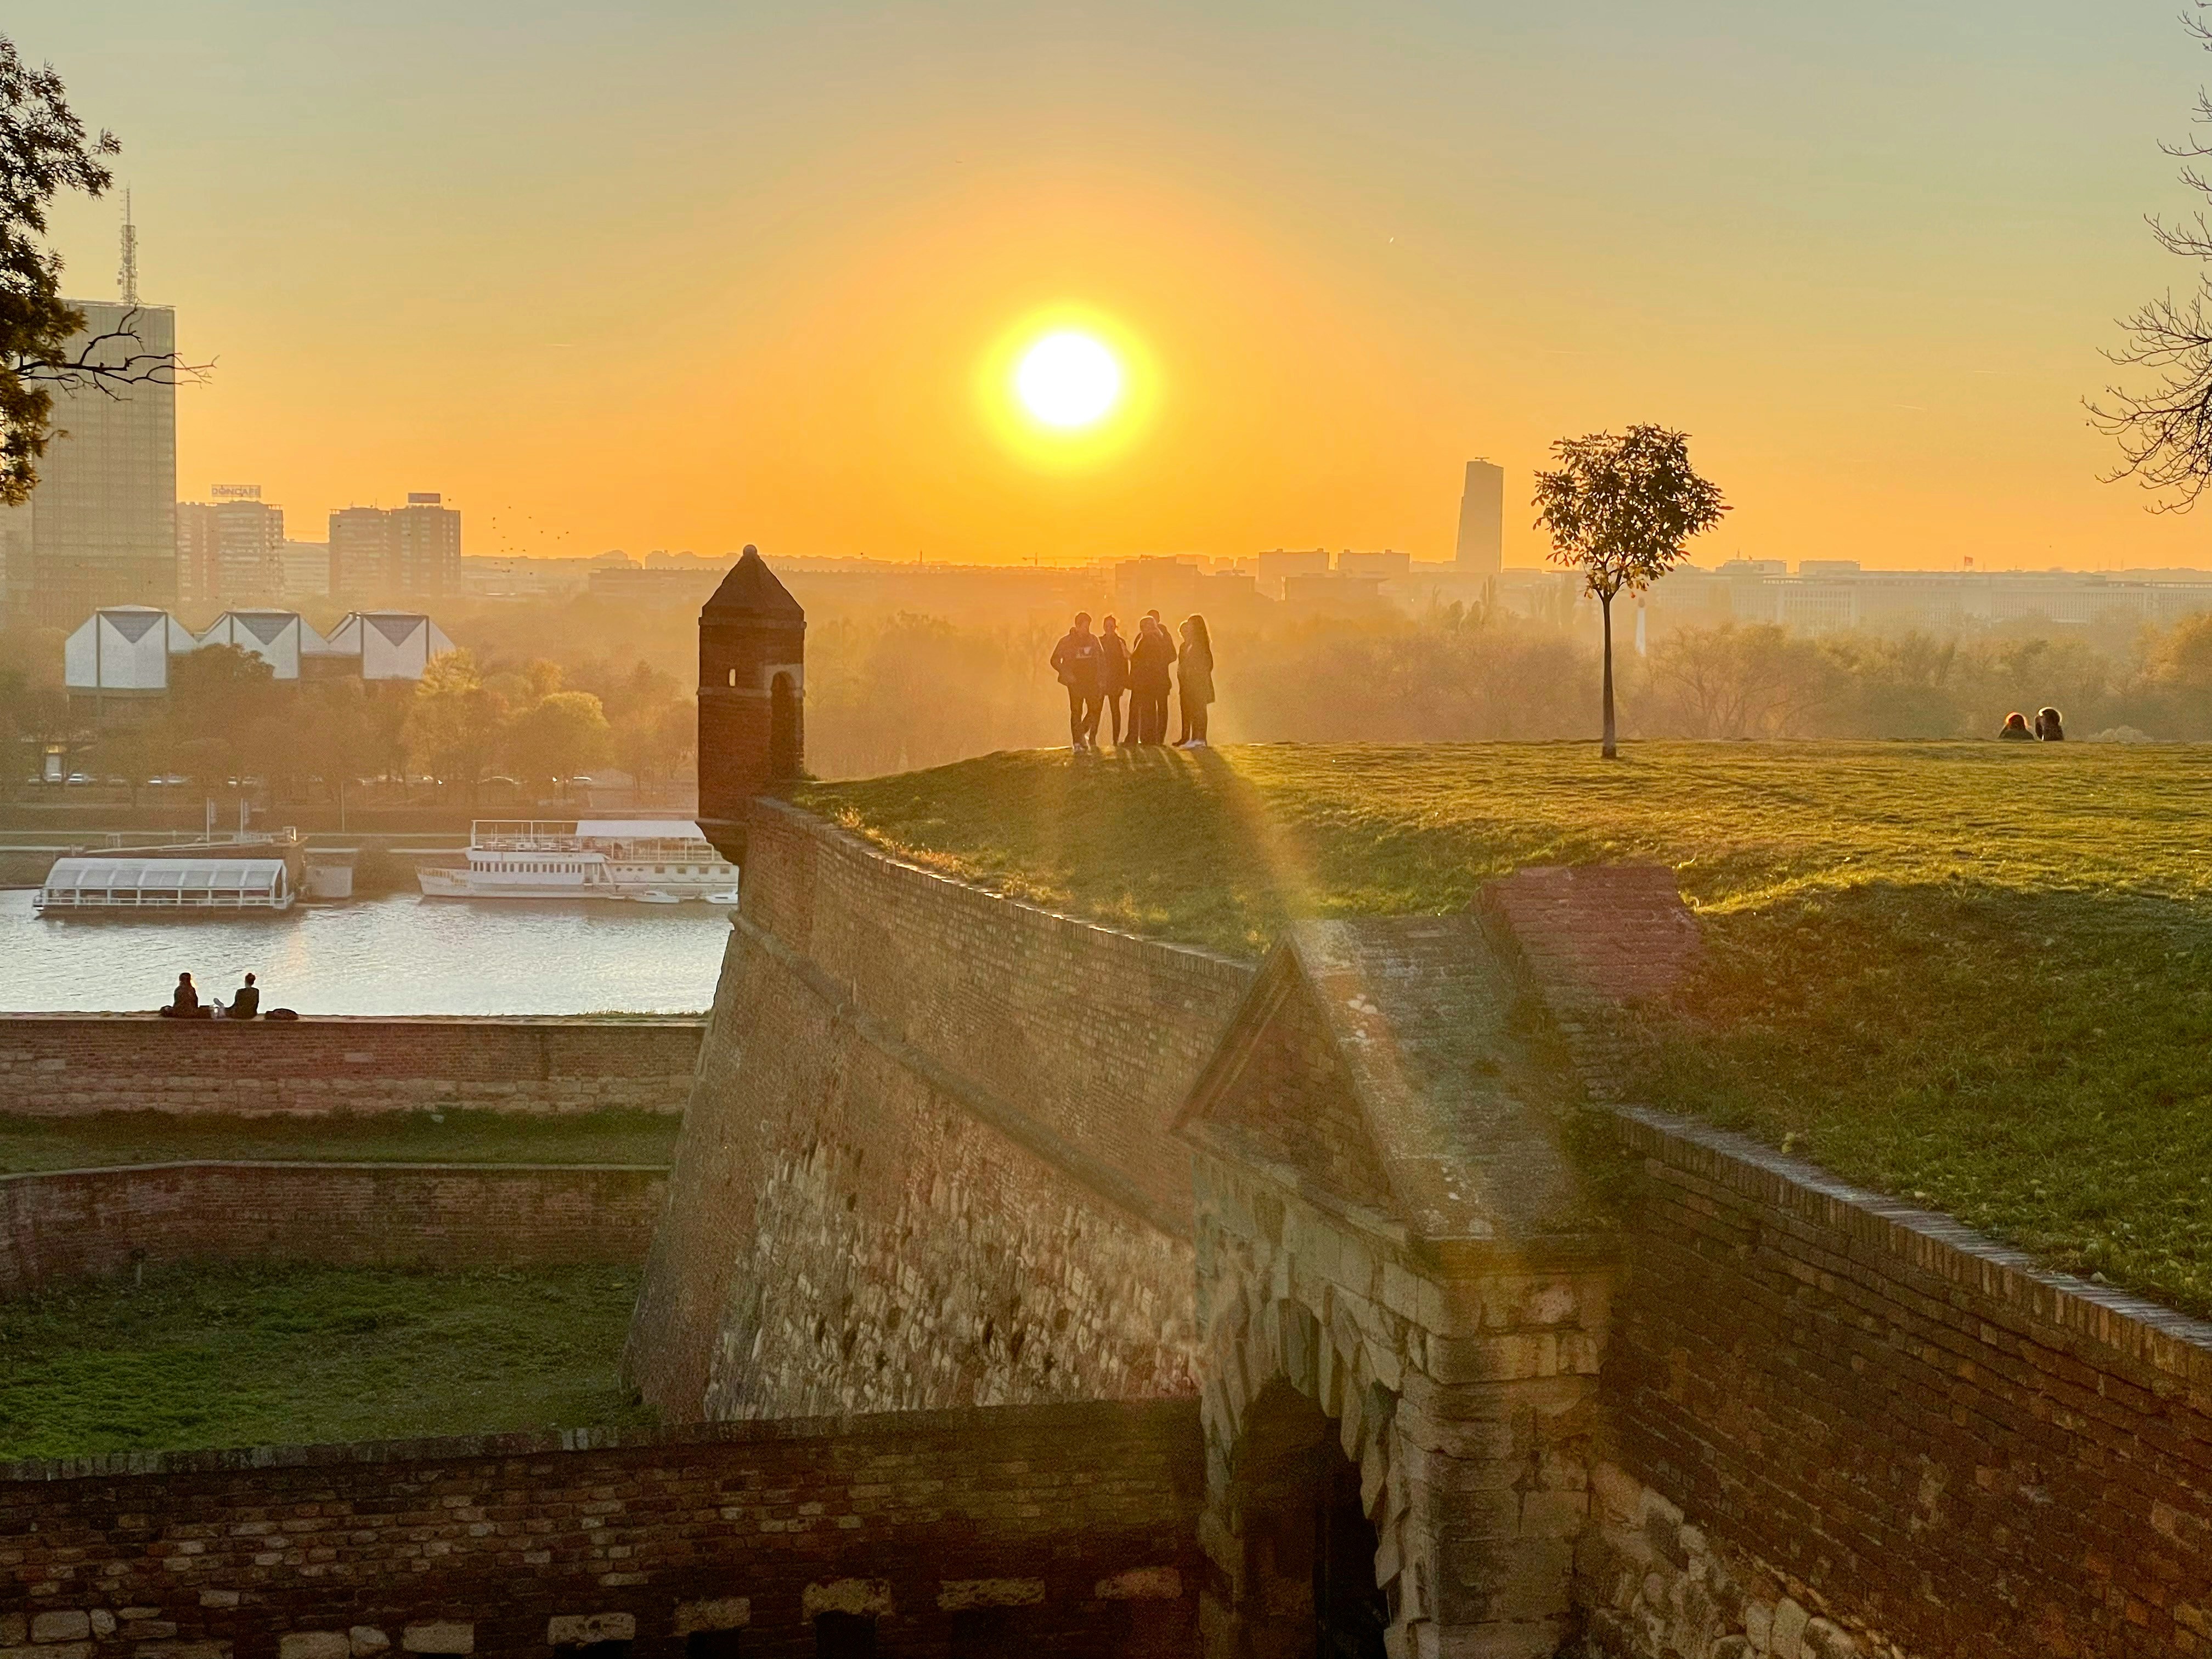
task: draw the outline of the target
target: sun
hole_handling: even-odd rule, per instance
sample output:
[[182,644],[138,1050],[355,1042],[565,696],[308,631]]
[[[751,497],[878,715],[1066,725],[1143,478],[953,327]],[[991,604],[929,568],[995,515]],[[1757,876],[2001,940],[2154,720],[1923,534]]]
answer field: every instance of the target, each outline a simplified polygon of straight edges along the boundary
[[1020,404],[1038,422],[1055,428],[1072,430],[1093,426],[1111,413],[1122,398],[1125,379],[1121,365],[1112,350],[1095,335],[1073,329],[1060,329],[1042,336],[1020,355],[1012,375],[1012,388]]

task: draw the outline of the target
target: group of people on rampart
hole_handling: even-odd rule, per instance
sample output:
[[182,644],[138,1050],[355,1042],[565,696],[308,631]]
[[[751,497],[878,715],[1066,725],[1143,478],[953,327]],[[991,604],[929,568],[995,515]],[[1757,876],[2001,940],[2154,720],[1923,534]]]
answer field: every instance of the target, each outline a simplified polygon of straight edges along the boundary
[[1208,708],[1214,700],[1212,647],[1204,617],[1194,614],[1180,623],[1180,644],[1171,637],[1156,609],[1139,620],[1133,638],[1121,634],[1116,617],[1108,614],[1094,634],[1089,612],[1079,612],[1052,652],[1048,661],[1068,695],[1072,752],[1079,754],[1095,751],[1103,729],[1116,748],[1168,743],[1170,694],[1175,693],[1181,720],[1174,747],[1206,748]]

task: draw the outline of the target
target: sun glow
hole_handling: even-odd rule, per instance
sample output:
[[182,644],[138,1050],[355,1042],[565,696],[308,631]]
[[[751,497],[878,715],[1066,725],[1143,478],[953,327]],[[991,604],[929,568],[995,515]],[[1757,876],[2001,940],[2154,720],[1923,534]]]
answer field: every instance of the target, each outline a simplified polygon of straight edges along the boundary
[[1013,374],[1014,391],[1022,405],[1037,420],[1053,428],[1073,428],[1091,426],[1109,415],[1121,399],[1124,379],[1121,367],[1111,350],[1094,335],[1065,328],[1046,335],[1023,352]]
[[986,345],[975,362],[975,395],[983,424],[1024,467],[1051,473],[1085,473],[1127,457],[1141,447],[1155,425],[1159,406],[1160,379],[1149,344],[1118,316],[1091,305],[1062,301],[1017,313]]

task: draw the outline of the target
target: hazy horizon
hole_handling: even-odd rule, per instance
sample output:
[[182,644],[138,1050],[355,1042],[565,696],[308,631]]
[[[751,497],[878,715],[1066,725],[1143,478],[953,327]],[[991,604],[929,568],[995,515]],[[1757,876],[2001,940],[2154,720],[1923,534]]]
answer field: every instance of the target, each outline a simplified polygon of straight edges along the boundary
[[[2146,514],[2141,491],[2097,481],[2114,452],[2083,418],[2120,313],[2193,274],[2155,251],[2141,217],[2191,206],[2157,143],[2184,133],[2193,90],[2211,70],[2160,0],[2105,6],[1875,3],[1843,15],[1784,15],[1747,0],[1533,16],[1497,5],[1085,7],[977,4],[949,14],[896,9],[521,4],[472,20],[409,0],[365,15],[325,5],[40,3],[10,25],[27,57],[55,63],[87,125],[116,130],[137,208],[145,298],[179,307],[183,351],[220,368],[179,398],[179,495],[254,481],[309,540],[331,507],[437,489],[466,514],[468,552],[550,556],[761,544],[771,556],[1054,564],[1159,549],[1230,557],[1276,546],[1390,546],[1448,559],[1463,461],[1484,454],[1507,467],[1506,562],[1539,563],[1527,478],[1556,436],[1645,419],[1680,425],[1738,509],[1692,557],[1855,558],[1875,568],[2205,567],[2209,523]],[[1048,466],[994,427],[977,381],[1008,330],[1067,307],[1099,319],[1144,367],[1145,416],[1087,467]],[[72,295],[112,296],[120,195],[58,215]]]

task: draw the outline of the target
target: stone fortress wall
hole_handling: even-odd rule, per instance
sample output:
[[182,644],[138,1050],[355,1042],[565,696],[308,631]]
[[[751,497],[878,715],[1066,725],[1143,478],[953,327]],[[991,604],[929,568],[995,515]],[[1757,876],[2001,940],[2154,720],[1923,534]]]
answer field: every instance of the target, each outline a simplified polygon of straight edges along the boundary
[[646,1167],[202,1161],[0,1176],[0,1300],[28,1295],[57,1280],[187,1261],[305,1262],[347,1267],[507,1267],[639,1263],[645,1259],[665,1196],[666,1170]]
[[656,1243],[628,1357],[635,1384],[673,1422],[1191,1393],[1191,1171],[1169,1123],[1249,980],[1249,968],[1200,951],[1154,944],[1009,902],[891,859],[816,818],[763,800],[750,820],[744,889],[677,1158],[668,1219]]
[[[1576,1641],[1622,1659],[1887,1653],[1947,1659],[2002,1651],[2203,1656],[2212,1646],[2212,1330],[2087,1285],[2043,1273],[1943,1219],[1905,1211],[1742,1142],[1608,1099],[1607,1008],[1656,988],[1693,952],[1695,928],[1662,879],[1583,885],[1570,872],[1528,872],[1490,895],[1484,927],[1541,989],[1583,1065],[1621,1160],[1620,1247],[1613,1265],[1559,1297],[1516,1282],[1539,1322],[1565,1307],[1573,1340],[1514,1323],[1481,1341],[1528,1371],[1454,1380],[1468,1403],[1549,1390],[1567,1416],[1513,1404],[1472,1474],[1432,1447],[1401,1446],[1445,1485],[1434,1513],[1475,1560],[1492,1535],[1573,1573]],[[677,1419],[1223,1391],[1210,1419],[1237,1423],[1273,1366],[1306,1366],[1325,1395],[1334,1352],[1360,1384],[1343,1439],[1364,1460],[1402,1405],[1387,1379],[1424,1363],[1431,1334],[1389,1353],[1349,1327],[1310,1354],[1296,1318],[1253,1315],[1249,1334],[1192,1328],[1195,1231],[1187,1152],[1167,1127],[1253,981],[1249,968],[1048,915],[908,866],[787,807],[764,803],[753,817],[746,890],[629,1355],[639,1383]],[[1414,1291],[1381,1253],[1331,1247],[1331,1303],[1389,1310]],[[1502,1505],[1449,1486],[1512,1466],[1529,1456],[1528,1492]],[[1505,1608],[1522,1585],[1479,1571],[1450,1594]],[[1517,1651],[1548,1651],[1542,1621],[1522,1620]],[[1388,1489],[1389,1468],[1363,1462],[1364,1485]]]
[[704,1020],[678,1018],[317,1018],[292,1022],[174,1022],[145,1015],[30,1014],[0,1014],[0,1109],[15,1115],[64,1116],[114,1111],[266,1115],[466,1109],[544,1114],[612,1109],[680,1113],[691,1089]]
[[659,1659],[814,1655],[817,1615],[829,1612],[872,1629],[888,1651],[1042,1653],[1157,1659],[1188,1653],[1194,1616],[1198,1490],[1195,1411],[1185,1401],[714,1426],[685,1431],[532,1434],[227,1453],[135,1455],[0,1466],[0,1651],[25,1659],[374,1659],[416,1655],[583,1658],[582,1650]]

